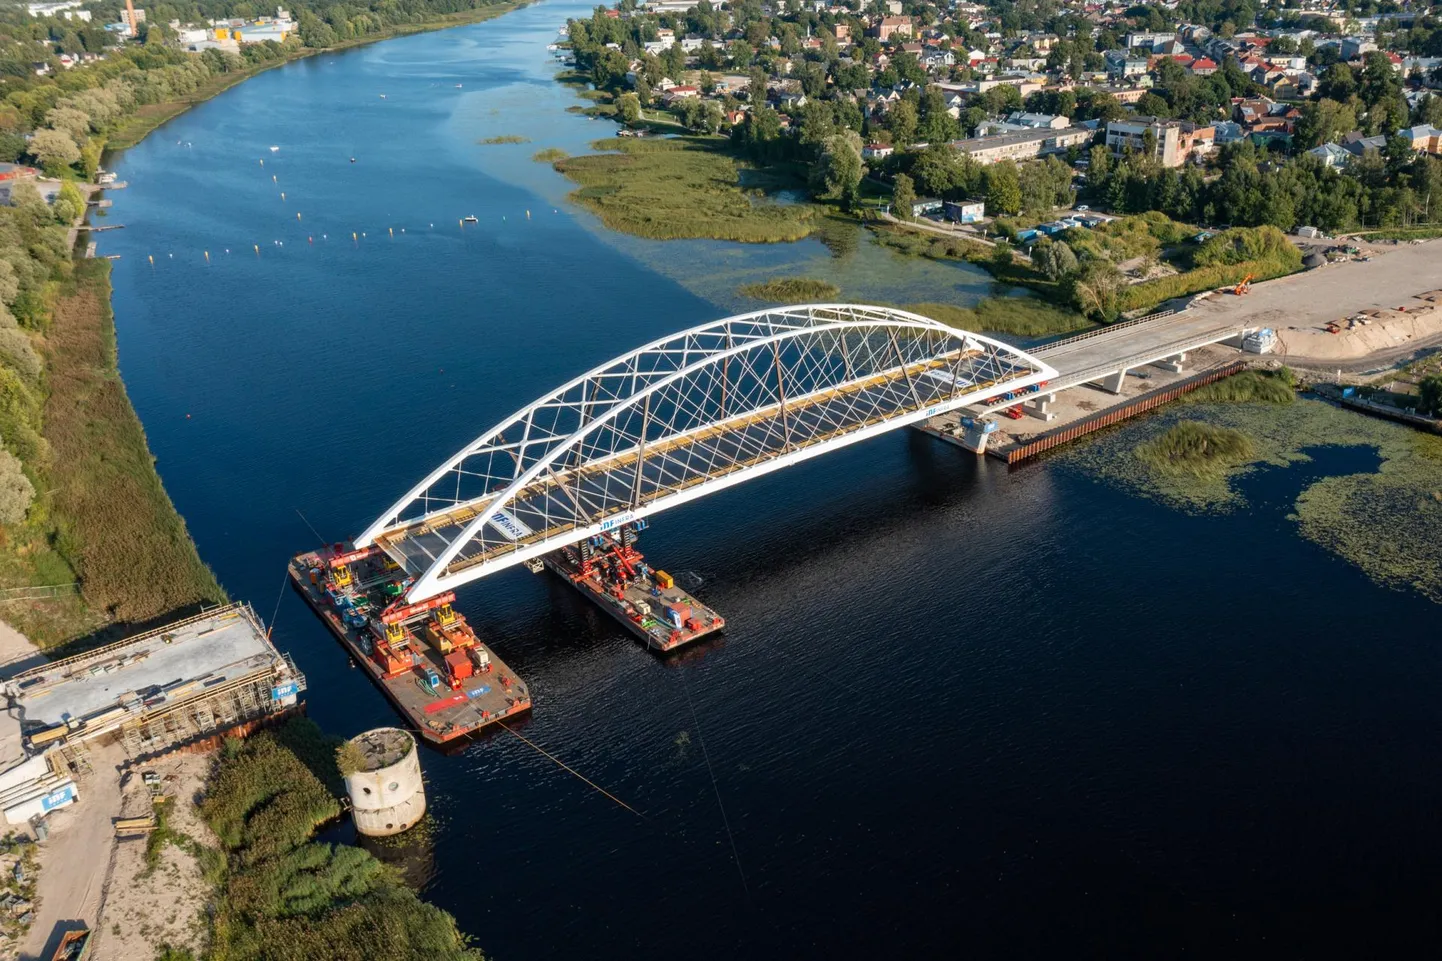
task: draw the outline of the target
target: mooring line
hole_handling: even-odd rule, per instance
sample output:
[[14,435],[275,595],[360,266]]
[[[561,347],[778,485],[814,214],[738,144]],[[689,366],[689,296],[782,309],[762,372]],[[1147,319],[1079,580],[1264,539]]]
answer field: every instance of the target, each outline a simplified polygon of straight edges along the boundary
[[748,902],[751,903],[751,895],[734,836],[722,798],[701,727],[686,681],[684,667],[678,672],[692,718],[714,792],[733,854],[733,858]]
[[306,525],[317,538],[324,547],[330,545],[318,532],[297,506],[294,510]]
[[499,726],[545,757],[595,790],[631,813],[644,820],[648,820],[645,815],[635,809],[614,795],[587,778],[510,727],[502,721],[496,720]]
[[274,627],[278,616],[279,607],[283,599],[287,582],[291,576],[288,568],[282,580],[281,586],[273,612],[272,618],[267,629],[267,637],[270,638],[273,634]]

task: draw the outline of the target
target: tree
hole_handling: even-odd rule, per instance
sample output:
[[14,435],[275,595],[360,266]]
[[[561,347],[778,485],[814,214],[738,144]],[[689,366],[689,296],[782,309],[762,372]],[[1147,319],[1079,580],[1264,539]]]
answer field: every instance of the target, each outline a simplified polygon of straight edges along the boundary
[[894,104],[890,109],[887,115],[888,125],[892,135],[892,142],[901,148],[908,145],[916,139],[918,121],[917,108],[908,101],[902,100]]
[[1434,374],[1423,378],[1418,385],[1418,399],[1417,408],[1420,412],[1434,416],[1442,416],[1442,375]]
[[34,488],[31,482],[22,471],[20,460],[7,450],[0,449],[0,524],[18,524],[24,520],[34,496]]
[[85,210],[85,204],[84,197],[74,183],[67,180],[62,186],[52,208],[55,218],[58,223],[69,225],[78,220]]
[[849,130],[827,138],[823,143],[819,158],[813,170],[813,182],[819,189],[818,195],[824,199],[839,200],[845,209],[851,209],[859,195],[859,188],[864,169],[860,152],[861,144],[859,136]]
[[1119,295],[1126,285],[1125,278],[1114,264],[1108,260],[1092,258],[1087,260],[1067,278],[1072,301],[1078,309],[1098,320],[1111,321],[1119,314]]
[[633,125],[641,119],[641,106],[639,96],[634,93],[628,92],[620,95],[616,102],[617,114],[626,125]]
[[56,174],[80,160],[81,156],[80,148],[69,134],[63,131],[48,128],[36,131],[29,145],[29,152],[49,173]]
[[1057,281],[1068,275],[1077,269],[1078,261],[1070,246],[1063,242],[1047,242],[1039,244],[1033,252],[1033,263],[1053,281]]
[[959,132],[958,124],[948,113],[943,92],[938,88],[932,87],[927,90],[921,101],[920,116],[917,134],[919,140],[935,145],[955,139]]
[[987,168],[985,174],[987,211],[993,215],[1008,215],[1017,213],[1021,210],[1022,197],[1017,169],[1013,161],[1002,161]]
[[904,174],[898,174],[895,179],[892,197],[892,214],[900,219],[908,220],[912,219],[916,195],[912,178]]

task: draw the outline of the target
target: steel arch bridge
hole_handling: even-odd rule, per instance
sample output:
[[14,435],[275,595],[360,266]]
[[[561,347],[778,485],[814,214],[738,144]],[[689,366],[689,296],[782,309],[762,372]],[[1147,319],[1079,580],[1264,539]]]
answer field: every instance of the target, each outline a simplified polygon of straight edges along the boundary
[[1041,383],[1057,376],[1049,365],[1009,345],[900,310],[859,305],[821,304],[764,310],[715,321],[654,341],[593,369],[520,410],[473,441],[426,476],[356,538],[356,548],[379,547],[415,578],[406,599],[416,603],[596,534],[878,434],[1004,392]]

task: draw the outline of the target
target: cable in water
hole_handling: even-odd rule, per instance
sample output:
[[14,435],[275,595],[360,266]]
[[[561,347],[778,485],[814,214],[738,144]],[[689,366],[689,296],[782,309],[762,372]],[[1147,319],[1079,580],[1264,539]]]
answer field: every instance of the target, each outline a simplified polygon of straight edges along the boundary
[[595,783],[511,728],[501,720],[495,721],[500,727],[520,740],[528,746],[621,807],[643,820],[647,820],[646,816]]
[[692,718],[697,731],[697,737],[701,747],[723,822],[733,854],[733,858],[748,902],[751,903],[751,895],[738,850],[725,808],[700,724],[686,681],[684,668],[678,672]]

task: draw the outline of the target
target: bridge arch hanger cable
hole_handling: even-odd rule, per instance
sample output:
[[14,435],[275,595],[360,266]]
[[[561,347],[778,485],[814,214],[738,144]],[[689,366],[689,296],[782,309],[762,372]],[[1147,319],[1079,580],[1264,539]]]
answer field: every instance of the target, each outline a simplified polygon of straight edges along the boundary
[[[436,554],[426,550],[425,569],[409,593],[414,601],[482,575],[459,577],[446,569],[500,511],[515,506],[517,494],[547,475],[559,484],[558,463],[573,455],[578,461],[562,472],[582,468],[583,444],[608,430],[612,446],[598,445],[602,463],[632,456],[637,492],[648,445],[647,429],[652,401],[674,386],[678,391],[721,364],[722,415],[725,420],[726,371],[735,357],[766,403],[738,416],[749,417],[761,410],[778,411],[782,435],[788,432],[787,403],[800,410],[811,398],[868,382],[866,377],[841,381],[840,360],[825,349],[830,345],[846,354],[846,336],[857,333],[872,381],[897,384],[891,401],[905,395],[916,401],[878,427],[887,429],[969,403],[972,394],[1007,377],[1007,387],[1034,385],[1056,375],[1049,366],[1013,346],[897,309],[847,304],[821,304],[758,311],[706,324],[657,340],[595,368],[511,416],[430,473],[356,540],[363,547],[384,534],[422,525],[468,504],[484,504]],[[656,501],[640,513],[649,513],[819,453],[820,449],[791,451],[789,439],[783,449],[755,458],[750,472],[697,485],[708,490],[658,492]],[[479,454],[505,452],[515,461],[507,476],[487,477],[495,486],[465,501],[458,494],[466,460]],[[428,491],[453,471],[457,473],[457,497],[440,508],[402,522],[406,509],[419,501],[429,507]],[[538,410],[567,408],[577,419],[570,431],[531,431]],[[865,421],[840,428],[826,443],[835,448],[877,431]],[[993,379],[984,383],[960,377],[962,359],[979,356]],[[769,393],[762,373],[747,369],[748,357],[765,360],[774,357],[775,392]],[[627,413],[634,418],[639,407],[642,427],[632,447],[614,447],[632,435],[615,425]],[[930,379],[921,385],[928,398],[922,401],[913,369],[951,383],[944,389]],[[786,397],[786,376],[797,386],[815,385],[813,392]],[[577,529],[585,512],[578,481],[574,507]],[[780,352],[794,342],[802,346],[786,368]],[[686,436],[714,425],[698,423],[673,436]],[[898,362],[888,369],[881,364],[888,346]],[[497,444],[516,427],[523,426],[522,437]],[[588,530],[570,529],[571,541],[590,535]],[[849,354],[845,359],[845,377],[855,374]],[[672,420],[686,414],[673,400]],[[565,397],[582,386],[581,401]],[[535,446],[544,450],[532,460],[527,451]],[[521,553],[540,556],[534,544]],[[937,370],[951,363],[956,375]],[[561,545],[543,539],[549,550]],[[910,331],[904,350],[900,336]],[[583,385],[596,385],[589,397]],[[523,560],[513,556],[504,566]]]

